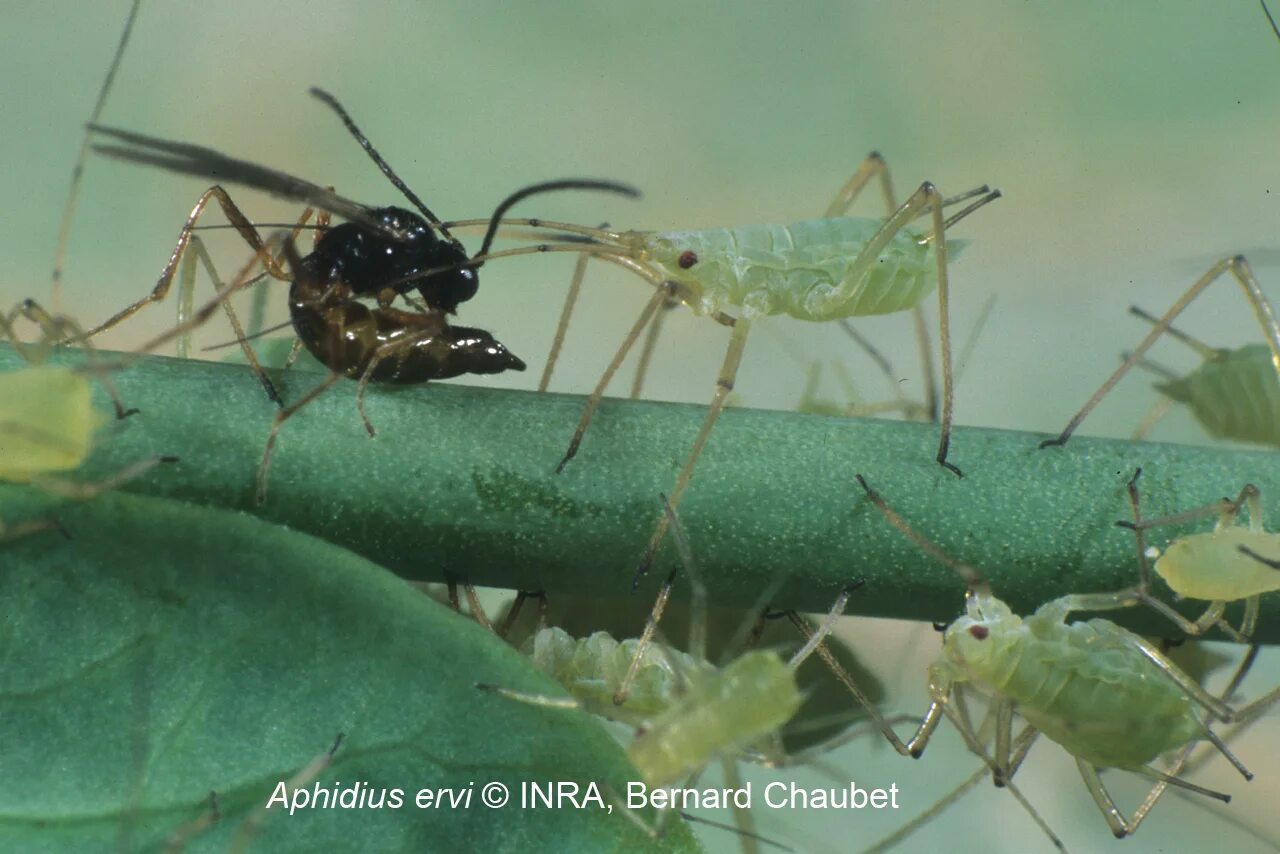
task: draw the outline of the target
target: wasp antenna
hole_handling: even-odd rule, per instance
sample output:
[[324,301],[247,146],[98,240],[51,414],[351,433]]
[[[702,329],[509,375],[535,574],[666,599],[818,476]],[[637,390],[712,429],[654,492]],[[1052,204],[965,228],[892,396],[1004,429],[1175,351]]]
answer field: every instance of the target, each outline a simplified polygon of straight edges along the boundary
[[437,216],[429,210],[418,196],[404,183],[377,151],[336,98],[329,93],[317,87],[311,87],[309,93],[330,107],[339,117],[347,129],[388,179],[424,216],[431,224],[437,228],[446,239],[456,242],[452,235]]
[[[510,195],[499,204],[491,218],[481,246],[475,257],[480,257],[486,255],[494,240],[503,216],[509,209],[519,202],[533,195],[563,190],[578,189],[613,193],[631,198],[640,198],[640,191],[628,185],[610,181],[587,179],[561,179],[531,185],[516,191]],[[482,262],[473,266],[481,267]]]

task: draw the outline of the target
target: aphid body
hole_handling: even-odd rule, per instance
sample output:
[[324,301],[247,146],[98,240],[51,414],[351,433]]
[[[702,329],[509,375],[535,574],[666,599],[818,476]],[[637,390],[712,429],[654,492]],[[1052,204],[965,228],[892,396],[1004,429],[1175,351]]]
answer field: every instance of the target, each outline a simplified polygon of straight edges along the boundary
[[1005,603],[991,595],[970,595],[965,613],[945,630],[942,656],[930,669],[930,690],[935,699],[948,697],[954,685],[968,681],[990,695],[1014,701],[1019,715],[1078,759],[1096,766],[1137,770],[1167,752],[1208,736],[1193,699],[1141,652],[1143,642],[1132,633],[1105,619],[1066,623],[1067,614],[1074,609],[1070,596],[1051,601],[1026,618],[1015,615]]
[[644,645],[629,695],[621,705],[613,701],[636,657],[640,639],[617,640],[603,631],[576,640],[557,627],[540,630],[532,639],[534,664],[561,683],[586,711],[637,726],[638,732],[626,751],[647,784],[654,788],[678,784],[720,755],[736,755],[773,735],[795,715],[803,701],[793,670],[772,650],[745,651],[722,669],[700,661],[686,653]]
[[1239,548],[1244,547],[1272,559],[1280,558],[1280,534],[1263,531],[1260,527],[1233,526],[1209,532],[1181,537],[1168,546],[1155,562],[1154,569],[1180,597],[1210,601],[1218,600],[1233,601],[1280,590],[1280,573],[1241,552]]
[[[855,316],[892,313],[913,307],[937,287],[937,269],[931,240],[907,226],[896,232],[875,259],[859,259],[860,253],[883,226],[884,219],[835,217],[796,222],[788,225],[768,224],[671,232],[630,232],[623,235],[634,255],[659,269],[666,280],[679,285],[677,297],[698,315],[709,315],[731,308],[748,320],[773,314],[820,322]],[[949,256],[959,252],[968,241],[946,240]]]
[[107,418],[93,408],[89,380],[83,372],[65,366],[36,365],[0,374],[0,480],[15,483],[26,483],[48,474],[74,470],[82,464],[92,448],[93,433]]

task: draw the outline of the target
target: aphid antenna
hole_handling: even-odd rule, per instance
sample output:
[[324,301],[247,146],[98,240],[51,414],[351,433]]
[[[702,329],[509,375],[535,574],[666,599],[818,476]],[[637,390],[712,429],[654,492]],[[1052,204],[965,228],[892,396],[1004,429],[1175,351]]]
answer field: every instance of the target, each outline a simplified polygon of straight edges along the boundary
[[390,182],[404,195],[445,238],[456,245],[460,245],[440,220],[402,180],[382,157],[343,107],[333,95],[318,87],[310,87],[309,93],[324,103],[336,113],[347,129]]
[[[85,130],[73,169],[69,188],[56,240],[51,281],[51,299],[54,312],[61,312],[61,282],[72,218],[79,192],[90,144],[91,132]],[[111,62],[99,90],[89,121],[93,123],[97,121],[102,112],[120,66],[142,1],[134,0],[130,8],[122,33]]]
[[563,190],[580,189],[614,193],[634,199],[642,197],[640,191],[633,187],[618,182],[595,179],[559,179],[531,185],[516,191],[500,202],[492,216],[477,256],[483,256],[489,251],[505,213],[518,202],[535,195]]
[[[534,217],[505,219],[500,223],[501,227],[517,226],[551,232],[548,236],[559,239],[555,232],[561,232],[583,238],[580,242],[595,242],[612,245],[621,243],[624,239],[624,233],[609,230],[607,223],[595,228],[578,224],[555,221]],[[491,222],[490,218],[445,221],[444,225],[453,229],[473,229],[483,227],[488,228]]]
[[957,560],[920,534],[892,509],[876,491],[872,489],[861,474],[856,474],[856,479],[872,503],[890,523],[894,527],[922,551],[955,571],[964,581],[972,594],[981,598],[987,598],[992,596],[990,585],[976,568]]

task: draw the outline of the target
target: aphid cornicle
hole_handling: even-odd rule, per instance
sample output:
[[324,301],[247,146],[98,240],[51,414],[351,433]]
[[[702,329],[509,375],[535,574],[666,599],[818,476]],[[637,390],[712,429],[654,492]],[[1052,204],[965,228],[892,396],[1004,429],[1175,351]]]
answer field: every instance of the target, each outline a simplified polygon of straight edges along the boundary
[[[943,379],[943,402],[937,462],[958,475],[961,471],[948,460],[953,403],[947,255],[958,251],[963,243],[945,238],[946,229],[1001,194],[985,186],[946,200],[932,183],[925,182],[899,207],[895,203],[885,161],[875,152],[867,158],[834,199],[823,218],[787,224],[752,225],[694,231],[615,231],[528,219],[509,219],[506,224],[540,227],[581,238],[583,243],[562,248],[616,263],[649,281],[656,289],[588,399],[557,473],[573,458],[610,380],[659,308],[673,300],[732,329],[707,413],[670,493],[671,504],[677,507],[690,481],[698,459],[734,385],[752,320],[774,314],[816,322],[914,309],[927,295],[937,290]],[[874,178],[878,177],[889,214],[884,220],[843,216],[857,195]],[[666,532],[666,518],[661,516],[639,562],[636,580],[645,573]],[[976,198],[974,202],[944,220],[943,207]],[[931,229],[915,231],[910,223],[929,215]],[[459,221],[448,226],[477,226],[479,221]]]
[[[919,757],[942,716],[955,715],[949,704],[956,687],[969,684],[989,695],[997,706],[995,777],[997,784],[1012,778],[1030,746],[1030,739],[1014,739],[1010,733],[1014,709],[1034,728],[1062,746],[1075,758],[1083,780],[1115,836],[1132,834],[1169,784],[1225,800],[1230,799],[1176,777],[1195,743],[1208,740],[1247,778],[1251,776],[1209,728],[1207,717],[1230,720],[1236,712],[1209,694],[1145,640],[1104,619],[1067,623],[1070,613],[1132,607],[1137,601],[1132,592],[1066,595],[1043,605],[1031,616],[1020,617],[994,595],[979,571],[950,557],[910,527],[859,475],[858,480],[868,498],[892,525],[933,558],[952,568],[968,585],[965,613],[945,629],[942,656],[929,668],[930,707],[911,740],[904,743],[887,727],[883,732],[900,753]],[[1097,775],[1100,768],[1125,769],[1159,781],[1142,804],[1127,818],[1119,809]],[[1180,757],[1169,775],[1149,766],[1158,756],[1177,751]]]

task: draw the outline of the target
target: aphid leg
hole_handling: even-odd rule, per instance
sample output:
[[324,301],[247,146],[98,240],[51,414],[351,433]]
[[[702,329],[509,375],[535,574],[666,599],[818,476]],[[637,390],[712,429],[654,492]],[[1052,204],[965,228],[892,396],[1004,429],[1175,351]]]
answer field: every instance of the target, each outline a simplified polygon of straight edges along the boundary
[[[91,131],[86,130],[73,168],[67,197],[64,207],[56,241],[51,282],[52,304],[55,312],[62,312],[61,285],[67,244],[69,239],[71,224],[91,140]],[[133,0],[119,41],[107,72],[100,87],[95,104],[89,118],[88,125],[96,124],[101,115],[126,49],[142,0]]]
[[1242,254],[1219,261],[1194,283],[1159,319],[1148,334],[1130,354],[1128,359],[1118,368],[1086,402],[1057,437],[1042,441],[1039,448],[1064,445],[1090,412],[1116,384],[1145,354],[1160,336],[1166,332],[1174,319],[1211,284],[1229,272],[1240,285],[1258,320],[1271,351],[1273,365],[1280,376],[1280,325],[1270,304],[1263,293],[1246,259]]
[[[1094,768],[1077,761],[1087,786],[1117,837],[1132,834],[1170,785],[1225,802],[1230,800],[1229,796],[1188,783],[1184,778],[1198,763],[1187,764],[1198,743],[1193,740],[1178,751],[1167,772],[1146,768],[1138,772],[1157,781],[1134,813],[1126,821],[1102,785]],[[1227,748],[1224,741],[1206,728],[1206,739],[1248,779],[1252,776]],[[1252,650],[1222,695],[1223,702],[1229,699],[1251,664],[1254,656]],[[1249,722],[1247,715],[1254,713],[1257,703],[1237,712],[1233,718],[1236,732]],[[1280,698],[1280,688],[1274,697],[1265,697],[1261,702],[1269,704]]]
[[589,254],[583,253],[578,258],[567,295],[561,312],[551,347],[537,390],[540,392],[547,391],[569,324],[585,275]]
[[567,450],[555,470],[557,474],[561,473],[566,465],[576,454],[586,430],[608,384],[642,331],[662,304],[673,291],[672,286],[668,285],[658,289],[646,304],[637,321],[633,326],[588,399]]
[[[483,628],[492,634],[499,635],[480,603],[476,589],[471,583],[463,582],[461,586],[467,601],[471,617]],[[452,574],[445,572],[449,603],[453,610],[460,614],[461,610],[458,595],[459,582]]]
[[[8,339],[20,357],[29,363],[38,364],[47,359],[47,349],[55,343],[76,336],[83,336],[83,331],[75,321],[65,316],[51,314],[32,299],[25,299],[6,316],[0,316],[0,335]],[[126,409],[114,384],[98,358],[96,349],[85,339],[84,348],[90,363],[90,369],[100,381],[112,400],[116,418],[121,419],[137,413],[138,409]],[[20,314],[41,329],[40,352],[35,355],[27,351],[31,345],[19,341],[14,328],[16,319]]]
[[1153,428],[1176,406],[1178,402],[1168,397],[1163,397],[1155,403],[1141,419],[1129,437],[1134,441],[1145,441]]
[[[311,783],[331,764],[344,739],[344,734],[340,732],[329,749],[314,758],[285,783],[287,799],[291,802],[294,791]],[[229,850],[235,854],[246,851],[268,817],[269,813],[266,802],[253,811],[240,825],[230,843]]]
[[890,216],[896,210],[897,206],[887,163],[878,152],[873,151],[867,156],[847,182],[838,192],[824,213],[824,218],[831,218],[843,216],[867,184],[873,179],[878,178],[883,199]]
[[581,709],[581,703],[572,697],[557,697],[527,693],[485,683],[476,683],[475,687],[484,692],[498,695],[507,699],[532,705],[549,708],[574,709]]
[[[1007,790],[1027,813],[1058,850],[1065,851],[1065,846],[1060,839],[1048,825],[1029,801],[1011,781],[1012,773],[1007,765],[1001,765],[1000,757],[991,757],[975,734],[965,718],[961,717],[950,705],[943,704],[944,712],[960,734],[969,750],[983,761],[985,768],[980,770],[990,769],[998,786]],[[1000,702],[997,709],[997,719],[1007,714],[1011,718],[1012,712],[1010,708],[1006,714],[1004,707],[1011,706],[1006,702]]]
[[217,791],[209,791],[209,806],[194,819],[181,825],[166,838],[164,845],[164,851],[168,854],[179,854],[185,847],[188,842],[203,832],[221,819],[221,808]]
[[[867,696],[848,672],[824,644],[818,644],[814,650],[837,678],[848,690],[867,715],[871,722],[884,736],[900,755],[918,757],[940,721],[942,714],[941,704],[934,702],[910,741],[905,743],[898,737],[889,720],[884,717],[876,706]],[[813,635],[813,629],[797,614],[788,611],[788,616],[801,634],[808,639]]]
[[644,654],[652,641],[667,606],[675,576],[678,570],[673,570],[660,588],[652,609],[646,620],[644,628],[638,640],[631,662],[625,675],[613,697],[613,704],[620,706],[626,702],[643,660]]
[[707,592],[694,558],[686,531],[675,510],[665,495],[660,495],[663,511],[671,526],[673,540],[689,581],[691,590],[690,613],[690,626],[687,650],[691,657],[700,662],[707,660],[706,654]]
[[864,854],[880,854],[893,848],[909,836],[941,814],[979,784],[988,772],[986,765],[982,765],[951,791],[891,834],[876,841],[865,850]]
[[629,395],[630,399],[640,399],[644,383],[665,319],[669,313],[681,304],[675,299],[668,296],[654,316],[646,333],[638,359],[631,389]]
[[[823,214],[825,218],[844,216],[863,189],[873,178],[878,178],[887,217],[892,217],[898,208],[887,163],[879,153],[872,151],[837,194]],[[929,415],[928,421],[937,421],[938,414],[937,386],[927,328],[927,321],[921,305],[912,306],[912,317],[925,383],[925,408]],[[874,357],[879,354],[854,331],[847,320],[842,320],[840,325]],[[888,370],[888,362],[882,362],[882,368]]]
[[[946,224],[943,215],[944,199],[933,184],[925,181],[915,193],[889,217],[859,253],[847,272],[844,281],[852,288],[879,259],[881,253],[896,234],[909,223],[926,214],[930,215],[932,222],[931,240],[935,256],[939,313],[939,342],[943,379],[943,398],[940,441],[936,458],[938,463],[959,476],[963,475],[957,467],[947,461],[954,404],[954,383],[950,337],[949,306],[949,282],[947,274],[947,254],[944,236]],[[829,298],[835,303],[849,299],[850,294],[838,287]],[[989,199],[997,197],[989,194]]]
[[[735,828],[739,837],[742,854],[759,854],[759,848],[756,842],[762,838],[757,831],[751,808],[741,806],[732,798],[732,814]],[[737,761],[727,756],[720,756],[720,762],[725,786],[730,790],[739,791],[743,788]]]
[[[744,318],[732,319],[731,334],[723,362],[716,381],[716,389],[703,422],[668,498],[673,511],[677,506],[692,477],[695,465],[725,404],[728,394],[732,391],[750,328],[750,322]],[[639,562],[633,581],[633,588],[648,570],[668,527],[668,515],[664,514],[659,520],[655,530]]]
[[179,458],[174,456],[155,456],[134,462],[102,481],[90,483],[49,478],[35,478],[31,480],[32,485],[52,495],[75,501],[86,501],[139,477],[160,464],[179,462]]
[[[1157,423],[1165,417],[1178,402],[1168,396],[1162,396],[1145,414],[1133,431],[1131,438],[1136,441],[1144,440]],[[1218,351],[1174,326],[1169,326],[1166,330],[1167,334],[1195,349],[1202,359],[1212,359],[1218,357]],[[1134,365],[1155,374],[1167,382],[1173,382],[1181,379],[1178,373],[1147,358],[1140,358]],[[1153,324],[1158,323],[1160,319],[1131,304],[1129,312]],[[1130,353],[1126,352],[1121,355],[1122,364],[1130,358]]]
[[497,630],[498,636],[505,640],[513,627],[527,599],[537,599],[539,604],[539,611],[538,620],[534,632],[544,629],[547,625],[548,599],[544,591],[531,592],[522,590],[517,592],[516,598],[508,610]]
[[[561,312],[552,344],[538,387],[538,391],[545,391],[548,387],[564,341],[574,308],[579,297],[588,261],[593,253],[583,251],[579,256]],[[658,314],[654,320],[642,352],[638,377],[632,393],[632,398],[639,397],[638,388],[643,378],[644,368],[647,364],[649,352],[657,335],[653,328],[660,324],[662,315]],[[608,223],[602,223],[597,230],[589,230],[599,234],[607,234]],[[538,225],[538,220],[532,220],[531,224]]]
[[1225,802],[1230,802],[1230,796],[1200,787],[1150,769],[1137,772],[1156,778],[1158,782],[1135,812],[1127,818],[1120,810],[1099,777],[1097,768],[1077,758],[1076,762],[1086,787],[1116,838],[1123,838],[1134,833],[1151,808],[1170,784]]

